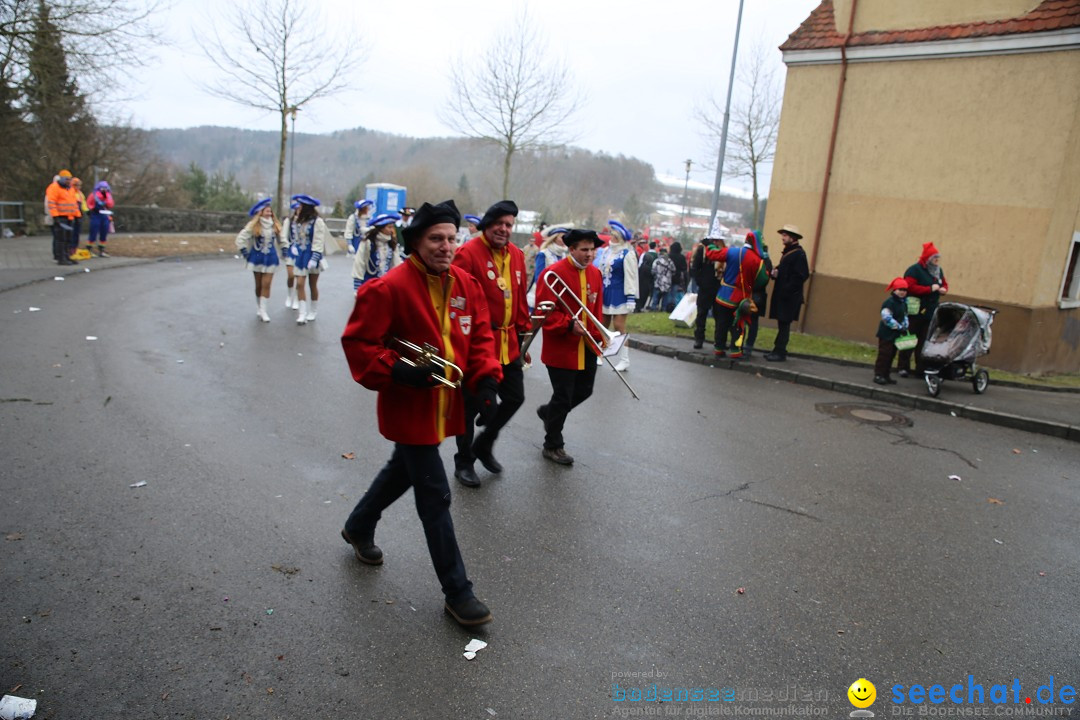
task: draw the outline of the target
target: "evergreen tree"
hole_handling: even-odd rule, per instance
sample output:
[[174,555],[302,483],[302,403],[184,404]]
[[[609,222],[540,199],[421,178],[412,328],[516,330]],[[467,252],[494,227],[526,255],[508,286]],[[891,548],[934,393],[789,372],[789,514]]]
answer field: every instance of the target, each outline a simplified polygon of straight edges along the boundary
[[[43,0],[39,0],[32,42],[29,52],[27,73],[22,88],[25,105],[25,115],[30,124],[30,146],[25,149],[33,176],[25,179],[28,184],[36,182],[42,192],[54,174],[62,168],[67,168],[76,174],[89,168],[81,167],[82,155],[79,144],[85,139],[90,139],[97,126],[87,109],[86,104],[69,72],[60,32],[50,19],[48,6]],[[39,194],[28,189],[32,196]]]

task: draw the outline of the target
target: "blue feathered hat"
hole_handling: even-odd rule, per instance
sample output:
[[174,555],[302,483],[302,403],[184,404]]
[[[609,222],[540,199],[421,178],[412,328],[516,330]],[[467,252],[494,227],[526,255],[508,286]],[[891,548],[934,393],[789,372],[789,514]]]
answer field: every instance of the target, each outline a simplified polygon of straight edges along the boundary
[[609,220],[608,225],[621,236],[624,242],[629,241],[632,237],[632,232],[624,225],[616,220]]
[[249,209],[249,216],[254,216],[258,213],[264,208],[271,205],[273,198],[267,197],[258,201]]
[[481,219],[479,216],[471,214],[466,214],[462,217],[465,221],[474,225],[480,225]]
[[403,218],[399,213],[383,213],[375,216],[369,223],[369,227],[380,227],[397,222]]
[[296,194],[291,197],[291,200],[295,201],[301,204],[317,207],[321,205],[321,201],[306,194]]
[[370,207],[375,204],[372,200],[368,199],[359,200],[353,203],[356,210],[362,210],[365,208]]

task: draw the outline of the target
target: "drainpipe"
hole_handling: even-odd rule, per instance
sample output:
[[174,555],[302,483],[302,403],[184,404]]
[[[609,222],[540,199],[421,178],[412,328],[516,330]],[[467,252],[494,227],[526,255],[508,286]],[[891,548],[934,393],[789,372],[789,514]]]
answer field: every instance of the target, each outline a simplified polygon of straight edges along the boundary
[[852,35],[858,2],[858,0],[852,0],[852,6],[849,18],[849,26],[840,46],[841,58],[841,68],[834,114],[824,179],[816,225],[811,248],[809,269],[810,275],[805,296],[805,305],[799,331],[804,333],[809,307],[810,295],[812,291],[821,232],[823,225],[833,162],[843,97],[845,88],[848,63],[846,49]]

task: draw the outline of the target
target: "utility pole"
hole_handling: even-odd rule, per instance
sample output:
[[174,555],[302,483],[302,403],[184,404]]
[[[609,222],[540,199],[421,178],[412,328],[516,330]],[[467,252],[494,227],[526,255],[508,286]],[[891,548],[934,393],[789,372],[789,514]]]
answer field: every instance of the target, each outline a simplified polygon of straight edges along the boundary
[[715,222],[718,211],[719,197],[725,156],[733,88],[735,78],[736,62],[744,0],[740,0],[735,35],[725,110],[722,128],[721,141],[715,179],[709,227],[711,229]]

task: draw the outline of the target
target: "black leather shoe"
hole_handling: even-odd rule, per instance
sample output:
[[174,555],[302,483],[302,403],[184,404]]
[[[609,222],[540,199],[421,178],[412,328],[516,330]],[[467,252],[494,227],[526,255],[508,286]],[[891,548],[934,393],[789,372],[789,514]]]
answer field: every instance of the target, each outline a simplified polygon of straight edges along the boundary
[[779,354],[774,352],[769,352],[764,357],[766,361],[775,362],[781,362],[786,361],[786,355]]
[[344,540],[353,547],[357,559],[366,564],[375,565],[381,565],[383,562],[383,554],[380,548],[370,540],[362,542],[353,540],[345,529],[340,532]]
[[875,376],[873,380],[874,384],[884,385],[889,384],[885,377],[881,376]]
[[500,474],[503,470],[503,466],[493,456],[491,446],[486,444],[474,443],[472,450],[473,455],[478,459],[485,469],[494,474]]
[[481,483],[474,470],[470,467],[460,468],[455,470],[454,477],[463,485],[467,487],[479,487]]
[[703,347],[703,341],[695,341],[693,345],[693,349],[702,349]]
[[465,627],[472,627],[490,622],[494,619],[488,607],[474,597],[452,603],[448,599],[444,605],[445,611],[449,614],[461,625]]
[[544,448],[542,452],[542,456],[547,459],[559,464],[568,466],[573,464],[574,461],[573,457],[568,455],[562,448],[552,449]]
[[898,372],[899,377],[903,378],[907,378],[910,376],[910,372],[908,370],[904,369],[900,369]]

